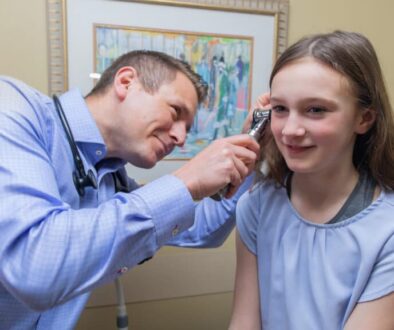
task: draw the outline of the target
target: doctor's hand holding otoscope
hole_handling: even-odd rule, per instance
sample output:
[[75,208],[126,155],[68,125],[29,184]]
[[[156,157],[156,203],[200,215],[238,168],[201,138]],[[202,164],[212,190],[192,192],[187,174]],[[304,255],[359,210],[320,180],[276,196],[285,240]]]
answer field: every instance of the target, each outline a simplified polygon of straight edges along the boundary
[[[236,192],[247,176],[254,170],[259,151],[259,147],[258,142],[269,120],[269,94],[267,93],[260,96],[250,112],[244,124],[242,133],[249,133],[247,134],[240,134],[216,140],[201,152],[194,157],[192,162],[189,162],[175,172],[174,175],[179,177],[187,186],[194,200],[198,200],[208,196],[215,200],[219,200],[232,197]],[[219,192],[217,190],[227,174],[227,183],[223,186]],[[190,175],[190,173],[195,173],[195,175]],[[211,176],[210,180],[206,179]],[[219,161],[222,157],[223,161]]]
[[[265,129],[270,121],[271,116],[270,101],[269,93],[265,93],[260,95],[257,101],[254,105],[251,111],[250,111],[244,124],[242,132],[245,133],[247,132],[249,136],[253,138],[258,143],[264,134]],[[215,200],[220,201],[221,199],[230,197],[236,189],[232,184],[229,184],[210,197]]]

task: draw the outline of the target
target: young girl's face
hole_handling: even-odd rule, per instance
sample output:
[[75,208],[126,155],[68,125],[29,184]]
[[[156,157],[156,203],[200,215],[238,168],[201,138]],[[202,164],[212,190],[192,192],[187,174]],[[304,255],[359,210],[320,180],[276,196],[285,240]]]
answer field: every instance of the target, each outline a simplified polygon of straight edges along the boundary
[[287,64],[273,78],[271,88],[271,103],[272,109],[271,128],[275,141],[289,168],[296,173],[324,173],[329,174],[335,171],[352,166],[352,157],[355,140],[357,133],[364,133],[362,110],[357,107],[355,96],[346,77],[311,57],[307,57]]

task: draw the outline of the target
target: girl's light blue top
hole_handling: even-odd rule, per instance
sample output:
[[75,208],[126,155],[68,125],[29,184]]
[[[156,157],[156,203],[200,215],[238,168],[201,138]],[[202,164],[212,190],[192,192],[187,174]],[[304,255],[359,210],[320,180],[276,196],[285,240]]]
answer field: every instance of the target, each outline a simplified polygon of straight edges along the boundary
[[261,317],[263,330],[325,330],[342,329],[357,303],[377,299],[394,291],[394,193],[382,192],[377,200],[361,212],[342,222],[327,225],[312,223],[302,218],[293,207],[284,188],[279,188],[269,183],[259,185],[242,196],[237,206],[237,225],[241,238],[247,247],[257,257]]

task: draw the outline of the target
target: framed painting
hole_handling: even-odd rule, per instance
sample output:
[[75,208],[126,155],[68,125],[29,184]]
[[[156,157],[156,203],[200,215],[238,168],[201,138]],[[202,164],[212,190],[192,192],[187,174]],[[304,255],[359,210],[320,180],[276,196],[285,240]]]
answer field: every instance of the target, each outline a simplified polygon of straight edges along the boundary
[[[138,48],[159,50],[189,62],[196,71],[200,73],[209,86],[209,95],[206,102],[200,106],[185,146],[176,150],[165,159],[173,162],[162,161],[157,168],[157,176],[167,173],[179,167],[183,161],[192,157],[216,138],[239,133],[244,119],[253,101],[263,92],[268,90],[268,79],[275,58],[285,49],[287,41],[287,24],[288,2],[284,0],[194,0],[183,2],[172,1],[57,0],[47,0],[48,8],[49,66],[49,93],[60,93],[71,88],[78,88],[86,95],[94,85],[94,77],[101,73],[114,58],[127,51]],[[146,182],[156,177],[155,172],[149,171],[146,175],[142,173],[138,178]]]
[[94,77],[99,77],[102,72],[117,58],[128,51],[141,49],[159,51],[163,52],[188,63],[203,79],[208,84],[208,97],[199,107],[193,124],[189,132],[184,146],[176,148],[166,159],[189,159],[198,153],[212,141],[218,138],[240,133],[247,114],[250,101],[251,68],[253,63],[253,38],[244,36],[224,35],[166,30],[95,24],[94,29]]

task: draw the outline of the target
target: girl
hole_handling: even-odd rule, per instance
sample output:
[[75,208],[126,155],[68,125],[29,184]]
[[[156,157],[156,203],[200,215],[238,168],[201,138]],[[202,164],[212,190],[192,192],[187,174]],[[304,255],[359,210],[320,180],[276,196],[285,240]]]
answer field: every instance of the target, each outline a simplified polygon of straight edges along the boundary
[[394,120],[378,60],[372,45],[365,37],[357,33],[337,31],[304,38],[286,50],[275,64],[270,79],[271,124],[261,143],[264,147],[260,162],[265,168],[254,188],[243,196],[237,207],[237,265],[233,312],[230,329],[309,330],[333,329],[360,330],[394,330]]

